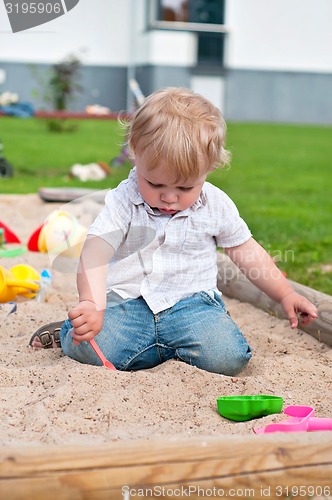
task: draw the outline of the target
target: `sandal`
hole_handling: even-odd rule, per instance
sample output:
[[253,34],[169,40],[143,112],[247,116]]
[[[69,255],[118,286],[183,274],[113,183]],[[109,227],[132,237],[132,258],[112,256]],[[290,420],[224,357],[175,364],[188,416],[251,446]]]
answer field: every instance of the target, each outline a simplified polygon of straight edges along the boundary
[[52,322],[45,325],[38,329],[32,336],[30,340],[29,345],[32,347],[33,340],[37,337],[39,338],[43,349],[48,349],[53,347],[53,340],[55,343],[57,348],[61,348],[60,337],[60,331],[64,321],[60,321],[58,322]]

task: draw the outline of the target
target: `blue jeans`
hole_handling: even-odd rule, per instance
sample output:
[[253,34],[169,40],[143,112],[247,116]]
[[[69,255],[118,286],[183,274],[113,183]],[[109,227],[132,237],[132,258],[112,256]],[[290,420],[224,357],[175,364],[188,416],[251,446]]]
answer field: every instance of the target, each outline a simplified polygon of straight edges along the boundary
[[[130,370],[149,369],[171,359],[177,359],[211,372],[227,375],[234,375],[240,372],[251,358],[251,349],[237,326],[227,313],[225,306],[219,295],[215,293],[200,292],[178,302],[173,306],[157,314],[152,313],[143,298],[131,299],[106,308],[103,327],[95,339],[107,359],[113,363],[118,370]],[[102,365],[89,342],[81,342],[77,347],[73,344],[70,332],[72,328],[70,320],[66,320],[60,334],[62,348],[65,354],[79,362],[94,365]]]

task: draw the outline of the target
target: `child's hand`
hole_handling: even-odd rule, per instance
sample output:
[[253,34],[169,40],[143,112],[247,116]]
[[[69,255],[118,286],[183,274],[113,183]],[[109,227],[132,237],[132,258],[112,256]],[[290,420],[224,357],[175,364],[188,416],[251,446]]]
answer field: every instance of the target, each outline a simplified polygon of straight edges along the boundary
[[298,317],[299,313],[301,317],[301,323],[304,325],[308,324],[318,317],[317,309],[311,302],[301,295],[295,292],[291,292],[284,297],[281,302],[283,309],[289,320],[290,324],[292,328],[296,328],[299,324]]
[[71,321],[73,328],[71,335],[73,339],[73,343],[76,345],[83,341],[88,341],[95,337],[100,331],[102,327],[104,318],[104,310],[100,310],[93,302],[87,301],[83,301],[69,311],[68,316]]

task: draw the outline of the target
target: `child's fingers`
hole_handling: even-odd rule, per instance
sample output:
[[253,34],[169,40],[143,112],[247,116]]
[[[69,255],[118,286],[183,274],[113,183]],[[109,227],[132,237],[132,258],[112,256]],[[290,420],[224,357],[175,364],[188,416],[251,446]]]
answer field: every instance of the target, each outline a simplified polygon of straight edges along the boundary
[[286,314],[289,320],[291,327],[292,328],[296,328],[298,325],[298,317],[293,307],[291,308],[285,309]]
[[[300,321],[302,325],[306,325],[310,323],[318,317],[317,310],[315,306],[314,306],[310,303],[308,307],[306,307],[302,308],[299,312]],[[296,327],[299,324],[297,323]]]
[[82,321],[76,320],[75,319],[72,323],[74,331],[76,335],[81,336],[91,331],[91,329],[88,323]]
[[74,344],[77,345],[81,342],[84,341],[88,341],[92,339],[95,335],[93,331],[91,330],[83,334],[77,334],[74,329],[73,331],[72,329],[71,334],[73,341]]
[[301,312],[303,313],[300,313],[301,321],[301,323],[305,325],[308,324],[314,320],[318,317],[317,313],[314,313],[310,314],[305,312]]
[[81,315],[81,311],[77,309],[77,306],[74,306],[68,313],[68,318],[72,321],[76,319]]
[[297,311],[296,312],[294,301],[286,300],[284,300],[282,306],[285,313],[289,321],[291,328],[296,328],[298,324],[298,320]]
[[292,329],[295,329],[298,325],[299,321],[298,323],[298,318],[293,316],[289,318],[289,321]]
[[302,319],[307,321],[311,321],[317,318],[318,316],[318,311],[316,307],[311,303],[310,302],[306,302],[306,303],[300,305],[299,309],[300,315]]

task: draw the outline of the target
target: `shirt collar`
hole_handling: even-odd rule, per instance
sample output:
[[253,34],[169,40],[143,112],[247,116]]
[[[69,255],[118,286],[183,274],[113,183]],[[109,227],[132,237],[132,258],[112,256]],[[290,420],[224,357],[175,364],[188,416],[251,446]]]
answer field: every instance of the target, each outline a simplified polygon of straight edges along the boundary
[[138,184],[136,171],[136,167],[133,167],[129,174],[128,179],[128,183],[129,191],[128,193],[130,201],[136,205],[143,204],[145,203],[138,189]]
[[[136,205],[143,205],[147,212],[153,215],[159,216],[163,215],[159,210],[155,210],[148,205],[144,200],[141,195],[138,188],[138,183],[137,178],[136,167],[133,167],[128,176],[129,198],[132,203]],[[188,216],[195,212],[199,207],[206,205],[205,182],[200,195],[193,205],[183,211],[180,211],[172,217],[181,216]]]

